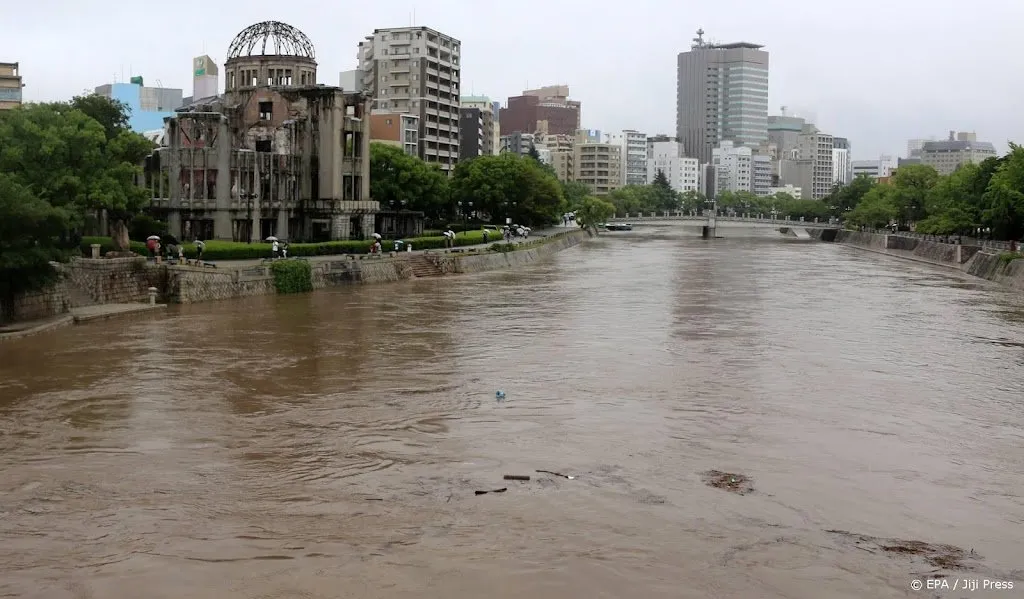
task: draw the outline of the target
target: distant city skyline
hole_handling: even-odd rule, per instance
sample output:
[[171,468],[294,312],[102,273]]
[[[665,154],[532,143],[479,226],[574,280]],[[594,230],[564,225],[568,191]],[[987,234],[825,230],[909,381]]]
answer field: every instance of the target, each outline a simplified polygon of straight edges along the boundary
[[[990,0],[983,11],[922,10],[919,2],[896,5],[878,0],[865,0],[839,20],[828,6],[796,0],[785,5],[727,0],[714,4],[644,0],[626,7],[593,10],[571,0],[556,4],[526,0],[515,5],[479,5],[457,0],[441,0],[429,6],[417,6],[415,21],[463,41],[462,88],[466,94],[483,95],[502,101],[532,87],[567,83],[584,106],[582,127],[611,131],[636,130],[652,135],[675,133],[677,54],[688,49],[695,30],[702,27],[714,42],[745,41],[764,45],[771,56],[768,114],[778,114],[781,106],[803,107],[818,114],[808,118],[823,131],[849,139],[853,159],[906,154],[908,139],[944,138],[947,130],[974,131],[1002,154],[1011,140],[1024,141],[1024,116],[1014,106],[1024,94],[1024,81],[1006,75],[990,57],[1016,50],[1015,23],[1024,22],[1024,2]],[[81,4],[55,7],[50,2],[20,3],[7,10],[0,26],[0,61],[18,62],[25,84],[24,101],[57,101],[139,74],[149,84],[192,92],[192,59],[207,54],[223,67],[229,41],[251,22],[275,18],[303,30],[315,44],[321,83],[336,85],[336,73],[357,67],[356,46],[372,30],[405,25],[413,22],[411,6],[374,5],[341,18],[312,0],[295,0],[286,6],[264,0],[252,0],[244,12],[191,0],[182,0],[170,16],[119,0],[112,0],[102,14]],[[578,25],[558,36],[537,36],[509,53],[509,44],[522,42],[520,32],[536,25],[535,16],[542,11],[547,22],[572,22]],[[591,44],[594,31],[643,31],[643,44]],[[957,88],[983,90],[969,101],[949,91],[951,73],[956,73]],[[900,57],[915,55],[928,47],[927,60],[916,60],[912,69],[901,67]],[[828,43],[823,51],[809,51],[807,31]],[[156,25],[174,35],[153,36]],[[951,31],[957,31],[957,44],[949,43]],[[198,22],[186,17],[202,13]],[[139,19],[154,26],[138,27]]]

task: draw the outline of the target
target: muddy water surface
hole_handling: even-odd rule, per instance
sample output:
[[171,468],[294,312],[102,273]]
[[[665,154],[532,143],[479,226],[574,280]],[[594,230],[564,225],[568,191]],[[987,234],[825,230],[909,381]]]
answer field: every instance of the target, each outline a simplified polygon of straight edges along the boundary
[[[474,276],[340,289],[295,297],[271,297],[171,308],[166,314],[86,325],[0,345],[0,596],[52,598],[627,597],[906,597],[913,578],[949,573],[921,556],[857,542],[856,535],[947,544],[970,552],[962,565],[979,578],[1016,579],[1015,597],[1024,589],[1024,311],[1020,302],[1000,288],[919,265],[834,246],[761,239],[702,241],[676,228],[605,236],[533,267]],[[710,470],[743,475],[744,494],[705,484]],[[531,475],[530,482],[504,481],[505,474]]]

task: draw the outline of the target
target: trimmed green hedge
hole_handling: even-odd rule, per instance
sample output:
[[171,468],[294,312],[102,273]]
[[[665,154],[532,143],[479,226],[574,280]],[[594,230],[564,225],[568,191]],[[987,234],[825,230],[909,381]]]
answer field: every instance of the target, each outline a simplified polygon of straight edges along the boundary
[[[226,260],[258,259],[271,257],[271,244],[265,242],[251,243],[211,240],[206,242],[203,260]],[[289,244],[288,257],[301,257],[368,253],[371,243],[368,239],[360,241],[335,241],[319,243],[297,243]],[[445,239],[442,235],[403,239],[408,244],[412,244],[414,250],[445,248]],[[101,255],[113,250],[113,241],[107,237],[84,237],[81,242],[81,250],[84,256],[91,255],[90,244],[97,243],[101,245]],[[482,229],[456,234],[455,246],[479,245],[484,243]],[[131,241],[131,250],[144,256],[149,254],[144,242]],[[194,244],[190,242],[184,242],[184,253],[187,258],[195,258],[196,252]],[[394,246],[393,240],[382,240],[382,250],[391,251]],[[489,232],[489,239],[501,239],[493,232]]]
[[313,290],[312,275],[312,265],[306,260],[280,260],[272,263],[270,269],[274,279],[274,284],[278,293],[284,294],[308,292]]

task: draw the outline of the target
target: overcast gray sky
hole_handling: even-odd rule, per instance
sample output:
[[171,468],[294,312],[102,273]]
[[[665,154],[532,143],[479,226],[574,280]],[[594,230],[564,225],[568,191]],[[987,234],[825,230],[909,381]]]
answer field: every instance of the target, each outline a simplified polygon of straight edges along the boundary
[[191,58],[206,53],[222,64],[230,40],[250,23],[281,20],[303,30],[316,46],[320,83],[338,85],[338,72],[356,67],[356,44],[376,28],[409,25],[415,8],[415,24],[432,27],[463,41],[463,94],[481,94],[502,101],[528,87],[568,83],[573,97],[583,102],[583,127],[608,131],[632,128],[651,134],[675,132],[676,54],[687,49],[698,26],[715,42],[747,41],[762,43],[771,54],[770,93],[771,114],[785,104],[792,112],[812,115],[822,130],[851,139],[854,159],[872,159],[883,153],[904,154],[908,137],[944,137],[950,129],[973,130],[1004,152],[1008,141],[1024,142],[1024,76],[1024,54],[1018,42],[1024,21],[1024,0],[863,0],[840,2],[833,0],[627,0],[520,0],[516,2],[449,0],[346,3],[308,0],[248,0],[244,3],[177,0],[173,2],[36,0],[12,2],[0,11],[0,61],[20,61],[27,101],[61,100],[132,74],[143,75],[147,84],[182,88],[191,95]]

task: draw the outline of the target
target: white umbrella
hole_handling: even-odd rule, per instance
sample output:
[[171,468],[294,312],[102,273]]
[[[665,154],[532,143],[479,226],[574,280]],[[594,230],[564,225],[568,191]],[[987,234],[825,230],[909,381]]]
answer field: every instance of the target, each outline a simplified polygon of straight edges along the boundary
[[156,235],[152,235],[148,237],[147,240],[159,240],[160,238],[160,236]]
[[270,236],[266,238],[266,241],[271,241],[269,242],[278,241],[278,238],[275,236]]
[[378,233],[373,233],[373,237],[379,240],[380,239],[383,237]]

